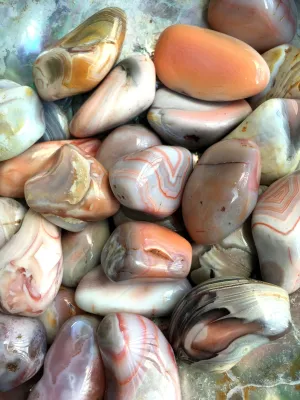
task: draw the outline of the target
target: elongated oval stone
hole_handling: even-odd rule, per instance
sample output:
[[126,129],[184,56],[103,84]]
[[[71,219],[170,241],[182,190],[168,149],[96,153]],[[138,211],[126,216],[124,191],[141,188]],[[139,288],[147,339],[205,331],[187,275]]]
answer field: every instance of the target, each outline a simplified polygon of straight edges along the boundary
[[300,160],[300,100],[284,99],[270,99],[262,104],[251,114],[234,130],[230,134],[226,136],[226,139],[248,139],[254,142],[259,146],[261,157],[261,183],[268,185],[288,174],[294,171],[297,167]]
[[15,200],[10,198],[5,198],[1,197],[0,200],[0,250],[11,238],[20,228],[23,220],[26,213],[26,208],[22,204]]
[[217,143],[209,148],[202,156],[198,162],[186,185],[183,196],[182,209],[185,225],[192,239],[198,244],[216,244],[242,225],[252,212],[257,201],[260,177],[260,154],[258,146],[253,141],[232,139]]
[[6,80],[2,88],[0,81],[0,161],[8,160],[20,154],[26,150],[43,136],[45,129],[45,124],[44,113],[42,104],[34,90],[27,86],[22,86]]
[[77,140],[45,142],[35,144],[23,153],[12,159],[0,163],[0,195],[5,197],[24,198],[24,188],[26,181],[41,171],[41,170],[50,168],[53,161],[52,157],[57,150],[66,144],[72,144],[84,151],[91,156],[94,157],[98,150],[101,143],[99,139],[81,139]]
[[180,93],[199,99],[211,101],[227,101],[243,99],[263,91],[269,82],[270,74],[268,66],[262,57],[251,47],[235,38],[208,29],[185,25],[174,25],[165,29],[158,40],[155,50],[154,61],[158,77],[165,86]]
[[241,100],[233,102],[207,102],[190,98],[165,88],[160,88],[156,93],[155,99],[147,115],[148,120],[153,129],[159,134],[164,141],[170,144],[183,146],[191,150],[194,150],[209,146],[218,141],[228,133],[248,116],[251,112],[251,108],[245,100]]
[[98,343],[102,354],[106,372],[106,388],[105,399],[112,400],[131,399],[129,400],[154,399],[181,400],[181,393],[177,366],[173,351],[170,345],[161,331],[152,321],[139,315],[123,313],[107,315],[100,324],[97,330]]
[[300,99],[300,51],[297,47],[287,44],[285,44],[274,48],[266,52],[262,56],[269,66],[270,72],[270,80],[266,88],[249,100],[252,107],[254,109],[267,100],[274,98],[281,98]]
[[71,232],[65,232],[62,237],[63,265],[63,278],[62,283],[69,287],[76,287],[81,279],[92,269],[99,264],[102,249],[110,235],[108,220],[93,222],[88,223],[87,227],[82,231],[77,233]]
[[97,343],[96,330],[100,321],[93,317],[81,316],[75,316],[67,321],[60,330],[45,359],[44,369],[44,373],[41,379],[34,388],[29,396],[28,400],[46,400],[51,399],[64,400],[68,399],[85,400],[102,400],[104,395],[105,385],[104,370],[99,348]]
[[128,125],[124,125],[111,132],[104,140],[96,155],[96,159],[108,170],[123,156],[129,154],[149,148],[154,146],[161,145],[160,139],[149,129],[141,125],[135,125],[132,124]]
[[105,245],[101,254],[101,265],[108,278],[116,282],[130,279],[150,281],[154,280],[177,279],[186,278],[190,270],[192,255],[192,249],[190,243],[185,239],[171,230],[152,223],[142,222],[128,222],[119,226],[112,234]]
[[156,81],[155,68],[151,59],[147,56],[139,54],[125,59],[116,66],[102,83],[82,106],[75,115],[70,124],[70,131],[73,136],[78,137],[87,137],[116,127],[129,121],[147,109],[153,102],[155,95],[155,87]]
[[116,61],[120,53],[126,32],[126,16],[123,10],[115,7],[103,9],[90,17],[80,25],[55,43],[47,48],[39,55],[34,64],[33,69],[34,81],[40,96],[45,100],[55,100],[80,93],[86,92],[94,88],[108,73]]
[[259,257],[260,267],[263,280],[280,286],[285,289],[289,293],[296,291],[300,286],[300,244],[299,240],[300,234],[300,172],[299,170],[273,183],[260,198],[253,212],[252,225],[252,230]]
[[[57,216],[60,218],[70,218],[82,221],[96,221],[104,219],[116,213],[119,207],[119,204],[113,195],[109,186],[108,175],[104,167],[96,160],[74,146],[70,145],[65,145],[55,153],[52,166],[47,170],[42,171],[27,181],[25,185],[25,198],[29,206],[36,211],[41,213],[48,217]],[[58,219],[54,221],[60,225]]]
[[35,316],[44,312],[54,299],[58,291],[62,278],[62,255],[60,231],[57,227],[46,220],[41,216],[30,209],[26,214],[24,220],[20,229],[0,251],[0,309],[8,313],[29,316]]
[[36,374],[43,364],[47,348],[45,329],[40,321],[36,319],[17,316],[5,315],[0,313],[0,392],[6,392],[18,386],[27,381]]
[[43,324],[45,328],[47,337],[47,341],[49,345],[52,344],[57,334],[64,323],[69,319],[74,316],[79,314],[83,314],[84,312],[78,308],[75,302],[75,290],[61,286],[53,302],[52,303],[39,318],[39,319]]
[[263,52],[282,44],[291,42],[295,35],[297,30],[297,8],[294,0],[263,0],[210,0],[208,10],[208,19],[209,25],[215,30],[230,35],[247,43],[258,51]]
[[111,187],[114,194],[121,204],[129,208],[140,211],[163,218],[173,214],[180,206],[183,190],[186,182],[192,170],[192,157],[190,152],[186,149],[181,147],[161,146],[154,146],[154,147],[122,157],[109,171],[109,178]]
[[78,307],[87,312],[103,316],[113,312],[127,312],[140,314],[149,317],[170,315],[177,302],[187,293],[191,290],[191,286],[187,279],[174,280],[157,282],[137,282],[133,281],[117,282],[113,282],[107,278],[101,265],[91,271],[83,277],[78,286],[75,293],[75,300]]

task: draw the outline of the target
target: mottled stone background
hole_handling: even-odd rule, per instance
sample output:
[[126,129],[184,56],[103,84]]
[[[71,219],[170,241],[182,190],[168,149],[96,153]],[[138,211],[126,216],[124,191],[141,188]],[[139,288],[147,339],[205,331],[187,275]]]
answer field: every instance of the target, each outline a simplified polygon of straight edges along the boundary
[[[158,35],[165,27],[175,23],[186,23],[202,26],[206,25],[205,18],[208,0],[46,0],[0,0],[0,76],[23,84],[32,85],[32,64],[39,53],[46,45],[61,37],[99,9],[109,6],[117,6],[126,10],[128,18],[128,30],[121,57],[122,58],[134,52],[143,52],[152,53]],[[291,296],[294,325],[292,331],[285,337],[269,345],[263,346],[250,354],[230,372],[226,374],[205,374],[184,365],[180,364],[181,381],[184,400],[271,400],[300,399],[300,292]],[[300,23],[298,33],[293,44],[300,46]],[[300,17],[300,0],[296,0],[298,7]]]

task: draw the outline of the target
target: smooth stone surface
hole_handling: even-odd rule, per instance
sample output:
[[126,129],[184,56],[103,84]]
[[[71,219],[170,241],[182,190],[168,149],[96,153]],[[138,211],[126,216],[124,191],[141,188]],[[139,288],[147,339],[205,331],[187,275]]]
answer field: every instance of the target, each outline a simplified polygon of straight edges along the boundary
[[272,283],[282,287],[289,293],[296,291],[300,286],[300,243],[299,239],[300,233],[300,169],[292,174],[279,180],[272,184],[260,198],[254,210],[252,220],[252,231],[258,253],[262,277],[264,281]]
[[190,271],[192,255],[192,248],[189,242],[176,233],[164,227],[148,222],[127,222],[116,228],[106,243],[101,254],[101,264],[104,271],[108,278],[116,282],[130,280],[142,280],[150,282],[154,280],[161,281],[166,281],[166,279],[181,279],[186,278]]
[[99,320],[93,317],[79,316],[75,316],[67,321],[60,330],[45,359],[44,370],[43,376],[34,388],[27,400],[47,400],[51,399],[62,400],[70,399],[83,400],[102,400],[104,395],[105,385],[104,370],[99,348],[97,343],[96,330],[99,324]]
[[194,26],[180,24],[167,27],[160,36],[155,49],[154,60],[157,75],[161,82],[171,90],[199,99],[211,101],[229,101],[243,99],[256,94],[264,90],[270,80],[270,74],[268,66],[262,57],[252,48],[239,40],[215,31]]
[[286,291],[274,285],[267,284],[263,282],[233,277],[219,279],[212,279],[193,288],[177,305],[172,315],[169,334],[170,342],[178,358],[190,364],[194,364],[194,367],[207,372],[226,372],[239,362],[242,358],[253,350],[288,333],[292,326],[289,297]]
[[59,141],[37,143],[20,155],[10,160],[0,163],[0,195],[7,197],[24,198],[24,188],[26,181],[30,179],[34,175],[38,174],[41,170],[50,168],[53,161],[52,157],[55,152],[65,144],[73,144],[93,157],[95,156],[101,143],[99,139],[79,139],[81,140]]
[[48,345],[51,345],[63,324],[69,319],[74,316],[79,314],[83,314],[83,311],[78,308],[75,302],[75,290],[61,286],[54,300],[50,306],[46,310],[43,314],[39,316],[39,320],[43,323],[46,331]]
[[150,215],[133,210],[127,208],[123,206],[121,206],[118,212],[113,216],[113,220],[116,227],[124,223],[129,222],[139,221],[148,222],[152,222],[158,225],[169,229],[184,236],[185,232],[185,229],[180,209],[170,216],[162,219],[157,218]]
[[110,235],[108,220],[92,223],[88,223],[87,227],[82,231],[78,233],[66,232],[62,235],[63,267],[63,278],[62,282],[65,286],[72,287],[76,287],[81,279],[92,269],[99,264],[102,250]]
[[16,200],[9,198],[0,197],[0,249],[5,245],[20,228],[26,212],[26,210],[24,206]]
[[42,142],[62,140],[70,139],[70,136],[67,116],[59,106],[53,102],[48,102],[44,101],[43,105],[45,120],[45,133],[39,141]]
[[203,154],[191,175],[185,187],[182,203],[182,212],[185,225],[192,239],[199,244],[216,244],[240,227],[250,215],[254,208],[257,201],[260,178],[260,154],[258,146],[254,143],[248,140],[231,139],[214,144]]
[[155,282],[144,283],[131,281],[119,283],[110,281],[106,276],[101,266],[98,266],[83,277],[76,290],[75,297],[76,304],[83,310],[95,314],[103,316],[113,312],[127,312],[140,314],[149,317],[170,315],[177,302],[187,293],[191,290],[191,284],[185,279],[175,281]]
[[20,154],[26,150],[42,137],[45,130],[45,122],[42,104],[34,90],[27,86],[16,85],[14,81],[10,84],[6,79],[1,88],[1,79],[0,81],[0,161],[8,160]]
[[210,0],[208,10],[208,21],[211,28],[215,30],[237,38],[247,43],[259,52],[264,52],[276,46],[292,41],[297,31],[297,8],[294,0],[263,0]]
[[161,145],[160,139],[150,129],[138,124],[135,125],[132,124],[126,125],[117,128],[108,135],[104,140],[96,155],[96,159],[108,170],[122,157],[128,154],[135,153],[133,152],[144,150],[150,147]]
[[[38,370],[42,367],[47,348],[46,339],[46,334],[42,323],[36,319],[0,314],[0,392],[7,391],[27,381],[38,372]],[[14,400],[19,400],[16,396]],[[3,395],[0,393],[1,400]]]
[[36,211],[43,214],[48,217],[53,215],[62,218],[70,218],[82,221],[96,221],[105,219],[114,214],[118,211],[119,204],[112,194],[109,184],[108,174],[104,167],[95,159],[73,145],[65,145],[54,154],[52,166],[47,170],[42,171],[27,181],[25,185],[25,198],[29,206]]
[[152,127],[161,137],[166,142],[170,144],[182,146],[192,150],[208,147],[218,141],[228,133],[248,116],[252,110],[248,103],[244,100],[229,102],[209,102],[193,99],[177,93],[165,88],[161,88],[156,93],[155,99],[147,115],[148,121]]
[[26,214],[20,229],[4,246],[0,251],[0,310],[11,314],[15,314],[27,316],[36,316],[44,312],[54,299],[58,291],[62,278],[62,255],[60,231],[58,228],[30,209]]
[[250,99],[249,99],[251,107],[254,109],[267,100],[274,98],[281,98],[300,99],[300,52],[299,48],[285,43],[284,45],[278,46],[266,52],[262,56],[269,66],[270,72],[270,80],[266,88],[258,94]]
[[40,96],[45,100],[55,100],[91,90],[106,76],[116,61],[120,53],[125,36],[126,30],[126,14],[120,8],[112,7],[97,12],[65,36],[44,50],[38,57],[33,66],[33,71],[34,81]]
[[91,136],[111,129],[126,123],[146,110],[153,102],[155,95],[155,85],[156,81],[155,68],[151,59],[145,55],[139,54],[130,57],[120,62],[111,72],[103,82],[88,99],[74,116],[70,124],[70,131],[73,136],[81,138]]
[[254,243],[251,231],[251,221],[249,218],[242,226],[217,244],[212,246],[197,245],[193,244],[193,258],[192,269],[190,276],[191,280],[196,284],[201,283],[211,278],[216,278],[230,276],[234,276],[244,278],[249,278],[258,264],[257,252]]
[[136,400],[156,399],[181,400],[181,393],[177,366],[173,351],[170,345],[158,327],[150,320],[139,315],[123,313],[109,314],[103,319],[98,328],[97,333],[98,340],[106,371],[106,387],[105,400],[121,400],[125,399]]
[[300,160],[300,100],[282,99],[270,99],[262,104],[251,114],[234,130],[225,139],[249,139],[257,144],[260,150],[261,158],[261,183],[268,185],[288,174],[294,171],[297,167]]
[[162,218],[169,216],[175,212],[180,206],[183,190],[187,180],[192,170],[192,158],[191,153],[186,149],[181,147],[161,146],[157,146],[122,157],[109,171],[109,179],[112,191],[121,204],[129,208],[147,213]]

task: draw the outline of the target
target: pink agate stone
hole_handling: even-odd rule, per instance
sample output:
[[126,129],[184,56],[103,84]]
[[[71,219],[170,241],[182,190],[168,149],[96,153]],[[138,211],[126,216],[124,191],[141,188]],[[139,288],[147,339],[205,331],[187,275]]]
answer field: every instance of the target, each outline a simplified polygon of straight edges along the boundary
[[79,316],[75,316],[67,321],[60,330],[53,344],[49,350],[45,359],[43,376],[31,393],[28,400],[69,400],[73,399],[80,400],[102,400],[105,388],[104,373],[102,361],[96,338],[96,329],[100,321],[93,317]]
[[297,30],[297,8],[294,0],[211,0],[209,4],[208,13],[208,21],[212,29],[230,35],[247,43],[258,51],[263,52],[281,44],[288,43],[294,38]]
[[110,185],[114,194],[121,204],[129,208],[147,213],[162,218],[166,217],[172,214],[179,208],[185,184],[192,170],[192,156],[189,150],[182,147],[168,146],[155,146],[148,149],[124,156],[110,169],[109,174]]
[[207,149],[198,162],[186,185],[183,196],[182,209],[184,222],[191,237],[196,243],[205,245],[217,243],[239,228],[249,216],[253,210],[257,201],[261,170],[260,152],[258,147],[253,141],[232,139],[219,142]]
[[107,315],[98,326],[97,334],[98,340],[106,372],[106,385],[105,400],[127,400],[158,399],[181,400],[181,392],[177,366],[172,348],[159,328],[150,320],[140,315],[121,313]]

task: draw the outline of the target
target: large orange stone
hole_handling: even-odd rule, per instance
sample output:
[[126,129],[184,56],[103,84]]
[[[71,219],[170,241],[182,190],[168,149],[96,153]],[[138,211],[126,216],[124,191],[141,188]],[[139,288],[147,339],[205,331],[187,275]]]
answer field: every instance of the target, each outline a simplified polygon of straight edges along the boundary
[[164,30],[157,43],[154,56],[154,61],[158,78],[169,88],[192,97],[205,100],[220,101],[236,100],[248,97],[265,89],[270,79],[270,73],[268,65],[258,52],[245,43],[239,40],[224,34],[207,29],[186,25],[173,25]]

